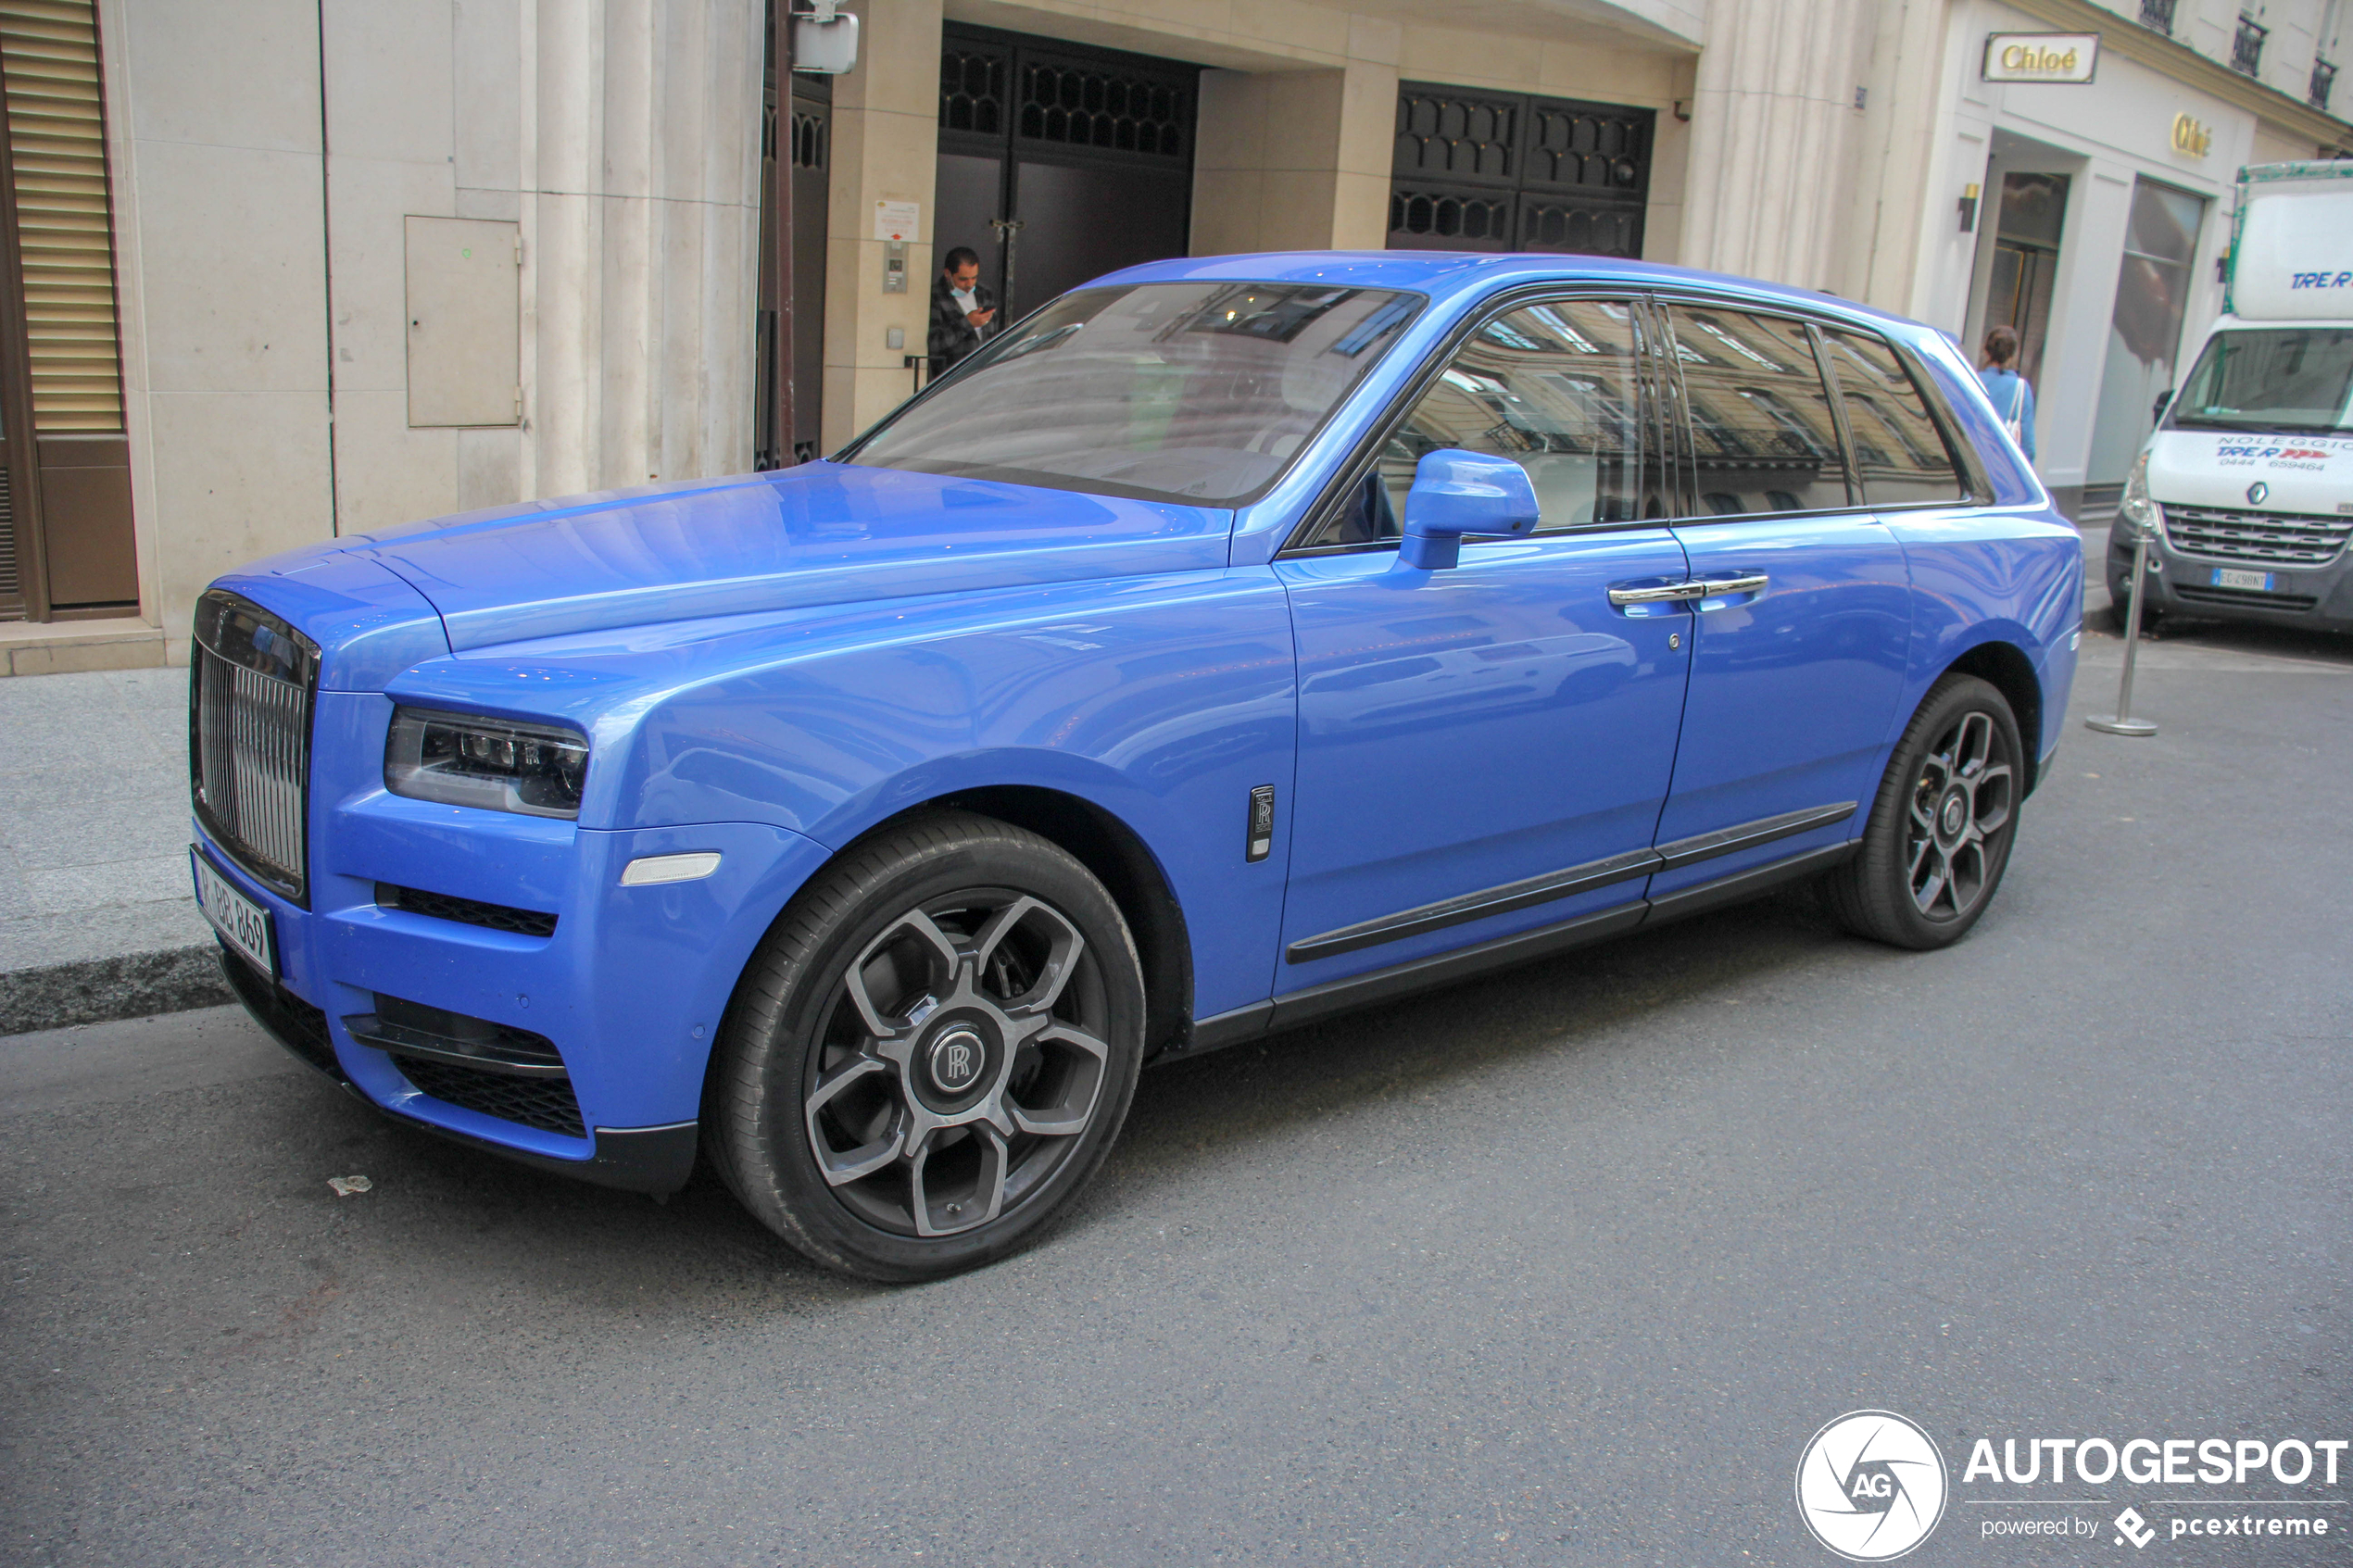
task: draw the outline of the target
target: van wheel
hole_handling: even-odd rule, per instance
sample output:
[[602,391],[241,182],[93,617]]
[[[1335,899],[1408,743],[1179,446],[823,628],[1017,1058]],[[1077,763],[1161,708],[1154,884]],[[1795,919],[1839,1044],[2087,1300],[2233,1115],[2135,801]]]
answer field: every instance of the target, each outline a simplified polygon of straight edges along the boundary
[[1123,917],[1104,887],[1074,857],[1039,836],[988,818],[941,813],[856,845],[790,903],[746,969],[714,1053],[704,1120],[714,1165],[749,1211],[812,1261],[884,1283],[922,1281],[995,1261],[1035,1240],[1099,1168],[1127,1113],[1141,1060],[1145,1002],[1141,967]]
[[1999,885],[2014,839],[2020,792],[2022,746],[2013,710],[1997,688],[1976,677],[1949,673],[1932,686],[1893,753],[1856,854],[1825,880],[1832,909],[1850,932],[1896,946],[1925,950],[1956,942],[1976,923]]

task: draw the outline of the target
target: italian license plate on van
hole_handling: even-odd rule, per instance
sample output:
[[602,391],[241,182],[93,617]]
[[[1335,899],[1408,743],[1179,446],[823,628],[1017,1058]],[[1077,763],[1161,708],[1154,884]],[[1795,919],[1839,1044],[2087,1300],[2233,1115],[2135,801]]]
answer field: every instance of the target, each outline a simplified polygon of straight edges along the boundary
[[269,911],[243,894],[216,871],[201,851],[191,846],[191,856],[200,910],[226,942],[267,975],[275,979],[271,922]]
[[2252,571],[2217,568],[2212,570],[2211,586],[2269,593],[2275,590],[2275,574]]

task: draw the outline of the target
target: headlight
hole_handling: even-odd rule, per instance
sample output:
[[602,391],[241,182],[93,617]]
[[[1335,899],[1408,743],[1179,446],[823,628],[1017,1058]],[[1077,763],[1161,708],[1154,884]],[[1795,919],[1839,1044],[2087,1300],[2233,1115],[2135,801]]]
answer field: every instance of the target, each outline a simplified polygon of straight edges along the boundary
[[2124,539],[2156,538],[2162,520],[2158,507],[2150,497],[2146,483],[2149,452],[2144,450],[2135,459],[2129,473],[2116,516],[2116,524]]
[[384,763],[384,784],[393,794],[437,802],[551,818],[576,819],[588,757],[588,742],[576,732],[496,719],[400,707],[395,710]]

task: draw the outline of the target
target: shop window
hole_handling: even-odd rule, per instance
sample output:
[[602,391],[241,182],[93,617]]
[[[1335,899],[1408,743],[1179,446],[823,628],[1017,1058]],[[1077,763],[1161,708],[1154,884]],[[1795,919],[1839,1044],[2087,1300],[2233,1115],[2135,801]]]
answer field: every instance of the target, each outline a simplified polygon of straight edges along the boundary
[[2206,205],[2200,197],[2144,179],[2134,184],[2086,471],[2086,486],[2120,485],[2132,460],[2154,425],[2152,405],[2158,394],[2172,388],[2182,328],[2194,282],[2193,267]]

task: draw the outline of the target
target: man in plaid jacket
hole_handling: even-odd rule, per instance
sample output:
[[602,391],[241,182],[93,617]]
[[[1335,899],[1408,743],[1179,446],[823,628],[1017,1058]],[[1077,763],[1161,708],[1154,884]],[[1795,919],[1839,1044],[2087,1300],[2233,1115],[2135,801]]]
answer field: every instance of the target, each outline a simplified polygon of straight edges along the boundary
[[979,282],[979,259],[972,247],[958,246],[949,251],[933,286],[928,333],[929,375],[934,379],[976,350],[994,331],[995,303],[991,292]]

